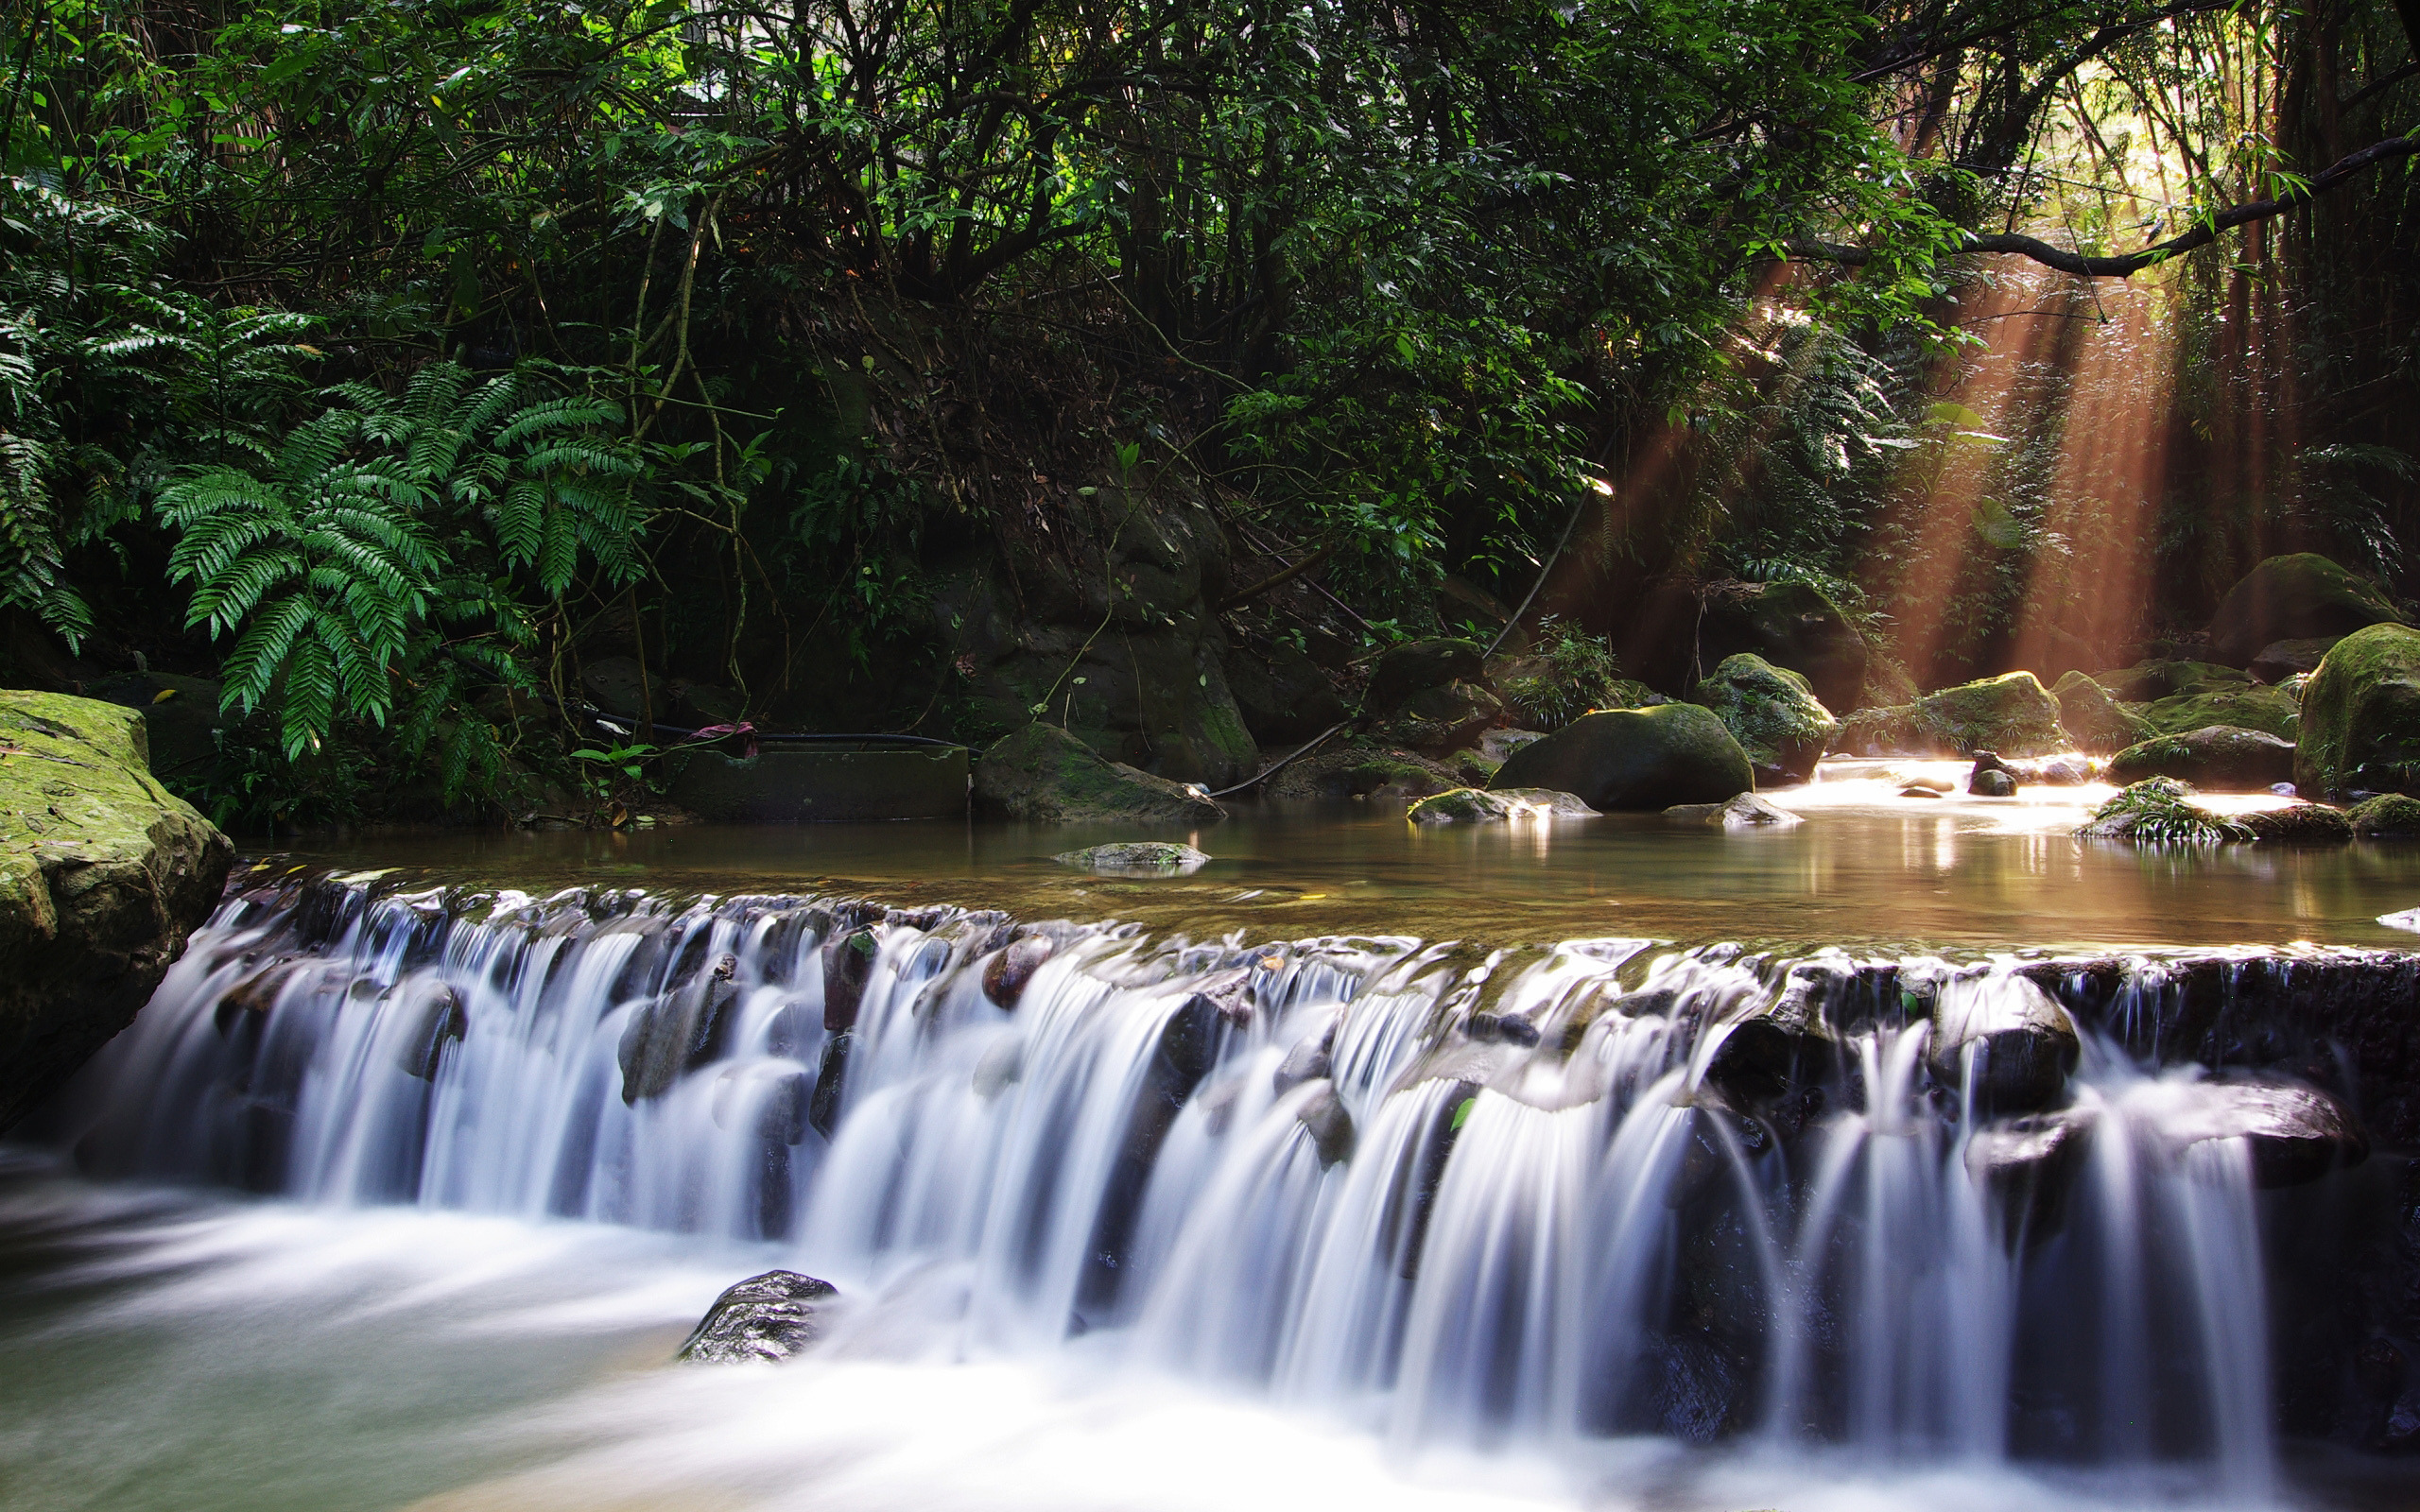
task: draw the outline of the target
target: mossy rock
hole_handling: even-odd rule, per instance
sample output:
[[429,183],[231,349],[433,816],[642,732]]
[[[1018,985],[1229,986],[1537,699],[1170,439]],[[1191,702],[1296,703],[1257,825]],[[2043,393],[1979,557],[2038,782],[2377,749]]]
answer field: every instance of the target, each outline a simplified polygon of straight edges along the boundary
[[1720,802],[1754,788],[1754,771],[1746,753],[1713,712],[1694,704],[1668,704],[1651,709],[1598,712],[1512,754],[1491,784],[1492,789],[1542,788],[1571,793],[1597,811],[1661,809],[1679,803]]
[[2099,807],[2078,833],[2083,837],[2126,840],[2138,843],[2205,845],[2251,839],[2250,831],[2194,803],[2192,784],[2169,777],[2152,777],[2127,785]]
[[2160,735],[2130,747],[2112,759],[2108,771],[2109,780],[2125,786],[2153,777],[2169,777],[2209,789],[2257,792],[2290,780],[2294,764],[2294,744],[2267,732],[2237,727],[2214,726],[2173,735]]
[[1441,688],[1457,681],[1477,682],[1482,676],[1484,648],[1473,642],[1454,637],[1403,643],[1385,651],[1374,665],[1363,697],[1363,711],[1373,714],[1391,713],[1422,690]]
[[1725,659],[1712,676],[1697,685],[1695,701],[1713,711],[1747,754],[1761,784],[1806,782],[1840,730],[1840,724],[1814,695],[1808,679],[1797,672],[1777,668],[1753,653],[1739,653]]
[[2294,780],[2303,796],[2342,800],[2357,792],[2420,791],[2420,631],[2402,625],[2378,624],[2347,636],[2332,648],[2303,692]]
[[132,1019],[217,900],[233,858],[233,845],[188,804],[166,792],[150,774],[145,715],[120,706],[59,695],[0,691],[0,1131]]
[[2304,553],[2269,558],[2256,565],[2222,598],[2210,623],[2210,654],[2213,660],[2239,668],[2250,662],[2274,642],[2350,634],[2380,623],[2402,623],[2403,615],[2378,588],[2322,555]]
[[2291,743],[2298,735],[2301,709],[2294,697],[2276,688],[2249,686],[2238,689],[2212,690],[2163,698],[2143,709],[2141,717],[2152,735],[2176,735],[2217,726],[2259,730]]
[[2153,733],[2146,721],[2127,708],[2098,681],[2083,672],[2071,670],[2061,677],[2051,691],[2060,710],[2060,723],[2077,749],[2098,755],[2110,755],[2140,741]]
[[1193,788],[1105,759],[1067,731],[1037,722],[1004,737],[985,751],[973,771],[976,802],[987,811],[1011,818],[1047,822],[1129,821],[1199,824],[1225,817],[1223,808]]
[[2239,669],[2212,662],[2179,660],[2153,660],[2098,675],[2094,679],[2120,703],[2147,703],[2185,695],[2249,688],[2252,684],[2249,675]]
[[1492,690],[1477,682],[1456,679],[1446,683],[1412,691],[1372,733],[1390,744],[1440,754],[1473,747],[1486,730],[1506,723],[1506,709]]
[[2401,794],[2383,794],[2360,802],[2349,811],[2348,817],[2355,834],[2363,838],[2387,839],[2420,839],[2420,799]]
[[1052,858],[1061,865],[1098,872],[1161,876],[1185,875],[1200,868],[1213,858],[1189,845],[1169,842],[1143,841],[1110,843],[1057,854]]
[[2346,843],[2355,838],[2355,831],[2345,811],[2325,805],[2303,802],[2273,810],[2256,811],[2237,816],[2237,822],[2256,841],[2278,843],[2323,844]]
[[1420,799],[1407,811],[1407,821],[1420,825],[1506,822],[1513,820],[1583,818],[1596,816],[1596,811],[1569,793],[1531,788],[1485,790],[1463,787]]
[[1737,654],[1751,654],[1776,667],[1787,668],[1806,679],[1814,695],[1831,708],[1854,709],[1863,702],[1873,655],[1864,638],[1844,613],[1820,590],[1806,582],[1774,582],[1737,597],[1720,597],[1706,602],[1697,622],[1697,650],[1701,664],[1719,666]]
[[[1288,765],[1263,783],[1259,791],[1264,798],[1283,801],[1370,798],[1413,799],[1478,783],[1455,767],[1411,751],[1341,746],[1321,750]],[[1473,752],[1457,752],[1456,760],[1478,760]]]
[[1911,704],[1859,712],[1844,724],[1838,747],[1868,754],[1962,756],[1977,750],[1990,750],[2004,756],[2042,755],[2067,748],[2067,736],[2060,722],[2060,705],[2031,672],[2014,672],[1928,694]]

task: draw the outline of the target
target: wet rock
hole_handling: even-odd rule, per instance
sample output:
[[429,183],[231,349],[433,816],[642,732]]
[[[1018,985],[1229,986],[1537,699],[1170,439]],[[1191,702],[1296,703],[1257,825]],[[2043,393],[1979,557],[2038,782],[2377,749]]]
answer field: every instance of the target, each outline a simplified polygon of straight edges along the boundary
[[1535,788],[1489,789],[1461,788],[1418,800],[1407,812],[1407,820],[1415,824],[1483,823],[1595,817],[1597,813],[1572,794]]
[[1387,742],[1437,755],[1473,747],[1486,730],[1508,722],[1504,705],[1491,690],[1478,683],[1457,680],[1442,686],[1416,690],[1378,724],[1373,734]]
[[1983,767],[1979,766],[1971,771],[1967,782],[1967,791],[1976,796],[2000,798],[2013,797],[2017,789],[2016,780],[2009,770],[2002,766]]
[[2066,756],[2016,761],[2003,765],[2019,786],[2035,785],[2065,786],[2084,785],[2096,780],[2094,763],[2081,756]]
[[2211,726],[2179,734],[2158,736],[2128,747],[2110,760],[2109,780],[2123,786],[2152,777],[2168,777],[2217,791],[2258,792],[2293,777],[2295,747],[2291,741],[2260,730],[2228,726]]
[[1741,793],[1723,802],[1675,805],[1663,810],[1666,818],[1681,822],[1720,826],[1725,829],[1785,828],[1803,822],[1802,816],[1777,806],[1754,793]]
[[2401,794],[2383,794],[2356,804],[2347,815],[2354,833],[2359,837],[2376,839],[2420,839],[2420,800]]
[[1117,842],[1058,854],[1053,859],[1060,865],[1104,873],[1158,876],[1188,875],[1213,859],[1191,846],[1167,842]]
[[0,767],[0,1130],[4,1130],[132,1019],[214,906],[233,861],[233,847],[191,806],[162,789],[150,774],[145,715],[116,705],[55,695],[0,691],[0,743],[13,748]]
[[397,1005],[394,1011],[407,1016],[407,1025],[397,1043],[396,1062],[406,1074],[424,1081],[434,1081],[447,1045],[460,1041],[468,1032],[468,1016],[458,993],[449,986],[431,984],[418,991],[411,1000]]
[[2275,642],[2264,647],[2254,657],[2247,670],[2256,681],[2266,684],[2284,684],[2291,679],[2314,671],[2340,636],[2325,636]]
[[988,1049],[977,1062],[972,1076],[972,1088],[977,1095],[988,1100],[1022,1079],[1024,1047],[1021,1040],[1004,1039]]
[[712,972],[701,974],[633,1011],[617,1045],[617,1060],[622,1076],[621,1098],[627,1106],[664,1094],[689,1070],[712,1060],[718,1052],[730,1011],[738,999],[734,957],[725,954]]
[[2075,1181],[2083,1170],[2096,1116],[2086,1110],[2072,1108],[2057,1112],[2024,1116],[1978,1129],[1967,1141],[1964,1158],[1969,1174],[1998,1202],[2002,1235],[2031,1245],[2050,1237],[2063,1227]]
[[2245,1080],[2204,1083],[2180,1090],[2179,1106],[2158,1120],[2160,1135],[2171,1147],[2181,1150],[2206,1140],[2240,1138],[2249,1144],[2254,1180],[2263,1188],[2293,1186],[2315,1180],[2331,1171],[2360,1164],[2369,1154],[2368,1139],[2349,1111],[2328,1095],[2308,1086]]
[[1939,799],[1947,797],[1946,793],[1939,788],[1918,783],[1910,783],[1900,788],[1898,796],[1904,798]]
[[1693,704],[1670,704],[1656,708],[1591,713],[1511,755],[1492,785],[1495,789],[1543,788],[1570,793],[1596,810],[1660,810],[1677,803],[1720,803],[1754,787],[1753,770],[1745,753],[1713,713]]
[[2376,586],[2321,555],[2304,553],[2269,558],[2256,565],[2228,592],[2213,614],[2209,629],[2210,657],[2233,667],[2244,667],[2273,642],[2348,635],[2378,623],[2402,621],[2401,613]]
[[1463,1032],[1470,1040],[1491,1043],[1508,1043],[1527,1048],[1538,1045],[1542,1037],[1538,1026],[1524,1017],[1482,1011],[1472,1015],[1464,1023]]
[[1833,712],[1858,709],[1868,700],[1867,680],[1874,659],[1862,633],[1820,590],[1804,583],[1725,582],[1702,585],[1675,584],[1652,592],[1616,635],[1622,664],[1653,687],[1679,694],[1734,654],[1747,653],[1806,677],[1815,696]]
[[807,1123],[812,1129],[828,1140],[835,1134],[841,1114],[849,1063],[855,1044],[854,1032],[843,1031],[827,1036],[820,1060],[809,1105]]
[[1355,1147],[1356,1134],[1351,1116],[1332,1083],[1322,1083],[1296,1111],[1296,1117],[1309,1135],[1323,1170],[1350,1159]]
[[879,954],[878,939],[872,928],[860,928],[832,935],[821,948],[823,986],[823,1029],[836,1035],[849,1030],[856,1023],[864,990]]
[[1034,723],[1005,737],[986,750],[974,768],[975,798],[981,808],[1006,817],[1046,822],[1130,821],[1201,824],[1222,818],[1225,811],[1196,788],[1104,759],[1075,736],[1053,726]]
[[2041,1110],[2061,1099],[2081,1055],[2076,1025],[2067,1011],[2032,982],[2021,977],[1956,978],[1942,985],[1936,995],[1928,1053],[1934,1076],[1946,1085],[1961,1087],[1978,1112],[1986,1116]]
[[1695,701],[1712,710],[1748,755],[1760,785],[1807,781],[1840,729],[1839,722],[1814,695],[1808,679],[1801,674],[1775,667],[1752,653],[1739,653],[1727,658],[1695,689]]
[[1990,749],[2006,755],[2028,756],[2052,753],[2067,747],[2069,738],[2060,724],[2060,705],[2030,672],[2015,672],[1928,694],[1905,706],[1859,711],[1846,721],[1835,747],[1874,755],[1963,755],[1977,749]]
[[2244,688],[2181,695],[2154,701],[2141,709],[2142,717],[2152,735],[2174,735],[2212,726],[2256,730],[2291,742],[2299,730],[2300,706],[2296,699],[2279,688]]
[[2059,721],[2077,749],[2099,755],[2109,755],[2146,737],[2152,731],[2137,714],[2125,708],[2109,690],[2082,671],[2072,670],[2063,675],[2051,690],[2059,708]]
[[1273,1091],[1281,1095],[1308,1081],[1328,1078],[1331,1074],[1333,1042],[1342,1015],[1332,1014],[1320,1034],[1306,1038],[1292,1048],[1272,1075]]
[[2302,795],[2342,800],[2358,792],[2400,792],[2420,788],[2420,631],[2401,625],[2379,624],[2347,636],[2333,647],[2304,691],[2293,781]]
[[1184,1106],[1217,1062],[1228,1020],[1217,998],[1198,991],[1180,1004],[1164,1023],[1105,1183],[1087,1249],[1088,1263],[1078,1290],[1078,1310],[1091,1314],[1114,1305],[1123,1278],[1125,1259],[1157,1156]]
[[985,967],[981,987],[987,998],[1000,1008],[1013,1010],[1036,971],[1055,954],[1056,943],[1046,935],[1024,935],[995,954]]
[[1250,734],[1260,745],[1295,745],[1307,740],[1346,718],[1348,712],[1326,673],[1302,652],[1282,641],[1230,645],[1224,662],[1227,682]]
[[678,1351],[678,1360],[713,1364],[780,1361],[799,1353],[822,1336],[824,1329],[819,1307],[839,1294],[830,1283],[793,1271],[773,1270],[738,1282],[720,1295]]

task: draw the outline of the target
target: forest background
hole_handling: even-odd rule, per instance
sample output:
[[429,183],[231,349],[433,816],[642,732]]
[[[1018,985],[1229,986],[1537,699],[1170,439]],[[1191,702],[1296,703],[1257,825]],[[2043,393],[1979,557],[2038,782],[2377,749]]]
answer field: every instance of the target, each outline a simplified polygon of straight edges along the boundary
[[[164,777],[227,822],[308,823],[438,812],[495,819],[643,778],[666,729],[880,730],[979,743],[1042,716],[1165,774],[1215,782],[1248,773],[1287,729],[1305,668],[1345,692],[1376,649],[1419,634],[1503,632],[1603,677],[1666,661],[1673,606],[1789,582],[1838,607],[1906,687],[2008,669],[2113,666],[2190,633],[2253,560],[2320,549],[2409,599],[2420,485],[2420,0],[2133,0],[2025,6],[1997,0],[815,0],[762,5],[499,0],[36,0],[11,9],[0,103],[0,651],[11,684],[83,689],[131,677],[202,705],[207,747]],[[605,750],[576,711],[603,677],[629,674],[639,713],[627,747]]]

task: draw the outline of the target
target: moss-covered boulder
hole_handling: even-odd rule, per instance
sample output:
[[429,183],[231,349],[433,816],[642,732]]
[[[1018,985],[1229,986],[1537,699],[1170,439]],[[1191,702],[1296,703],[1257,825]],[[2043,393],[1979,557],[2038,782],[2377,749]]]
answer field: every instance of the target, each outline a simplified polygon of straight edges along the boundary
[[1197,824],[1222,819],[1225,811],[1199,790],[1101,757],[1081,741],[1054,726],[1033,723],[1001,739],[982,754],[972,773],[977,804],[988,812],[1011,818],[1048,822],[1126,821]]
[[2382,839],[2420,839],[2420,799],[2401,794],[2382,794],[2359,803],[2348,812],[2348,818],[2355,834],[2362,838]]
[[2291,779],[2294,762],[2294,744],[2267,732],[2235,727],[2216,726],[2171,735],[2159,735],[2128,747],[2110,761],[2108,779],[2123,786],[2153,777],[2174,778],[2199,787],[2225,791],[2260,791]]
[[2075,748],[2097,755],[2112,754],[2151,735],[2151,728],[2139,715],[2126,708],[2100,682],[2081,671],[2071,670],[2061,677],[2051,691],[2060,711],[2060,722]]
[[1707,603],[1698,632],[1699,664],[1718,666],[1737,654],[1750,654],[1806,678],[1814,696],[1831,709],[1853,709],[1862,701],[1871,656],[1865,638],[1832,601],[1819,590],[1804,582],[1766,583],[1756,593],[1718,596]]
[[1181,843],[1158,841],[1113,842],[1057,854],[1052,858],[1062,866],[1098,872],[1155,876],[1187,875],[1209,863],[1212,858],[1197,849]]
[[2210,623],[2209,652],[2212,660],[2236,667],[2245,666],[2273,642],[2350,634],[2378,623],[2401,623],[2402,616],[2391,600],[2374,585],[2322,555],[2303,553],[2266,558],[2251,570],[2221,600]]
[[1511,754],[1492,783],[1491,789],[1543,788],[1570,793],[1596,810],[1660,810],[1681,803],[1718,803],[1754,788],[1754,772],[1747,754],[1711,711],[1697,705],[1677,703],[1644,709],[1595,713]]
[[2356,835],[2346,811],[2322,804],[2298,802],[2275,809],[2253,811],[2238,816],[2237,821],[2256,841],[2307,844],[2330,844],[2350,842]]
[[2291,743],[2299,730],[2300,706],[2294,697],[2278,688],[2247,686],[2234,689],[2215,689],[2161,698],[2139,711],[2152,735],[2176,734],[2217,726],[2260,730]]
[[150,774],[144,715],[115,705],[58,695],[0,691],[0,1129],[5,1129],[132,1018],[216,903],[233,858],[233,845],[194,809],[161,787]]
[[1963,755],[1984,748],[2007,756],[2042,755],[2067,748],[2068,738],[2060,722],[2060,704],[2031,672],[2014,672],[1928,694],[1911,704],[1858,712],[1844,723],[1837,747],[1869,755]]
[[1714,712],[1749,757],[1760,786],[1806,781],[1839,731],[1839,723],[1813,693],[1808,679],[1796,672],[1775,667],[1754,654],[1739,653],[1725,659],[1712,676],[1697,685],[1695,701]]
[[2341,800],[2357,792],[2420,791],[2420,631],[2401,625],[2378,624],[2347,636],[2333,647],[2303,691],[2294,781],[2303,795]]
[[1419,825],[1487,823],[1595,817],[1596,812],[1572,794],[1535,788],[1490,790],[1460,788],[1420,799],[1406,812],[1407,821]]
[[1458,679],[1441,685],[1416,690],[1373,729],[1372,735],[1384,742],[1439,755],[1474,747],[1486,730],[1507,724],[1507,711],[1492,690],[1480,683]]
[[2252,679],[2243,671],[2213,662],[2175,660],[2153,660],[2098,675],[2095,679],[2114,697],[2123,703],[2146,703],[2186,695],[2250,687]]

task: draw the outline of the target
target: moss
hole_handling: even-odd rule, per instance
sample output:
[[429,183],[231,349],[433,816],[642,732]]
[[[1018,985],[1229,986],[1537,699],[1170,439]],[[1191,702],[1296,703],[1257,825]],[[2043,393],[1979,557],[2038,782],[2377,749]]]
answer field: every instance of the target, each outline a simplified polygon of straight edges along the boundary
[[2263,731],[2221,725],[2155,737],[2130,747],[2112,759],[2108,768],[2111,781],[2123,784],[2157,775],[2208,786],[2241,791],[2263,790],[2292,777],[2293,750],[2290,743]]
[[2402,794],[2383,794],[2361,802],[2349,811],[2349,818],[2354,833],[2364,838],[2394,839],[2420,838],[2420,800]]
[[2400,622],[2401,614],[2376,586],[2322,555],[2302,553],[2270,558],[2257,564],[2229,591],[2211,620],[2211,655],[2237,665],[2248,664],[2266,645],[2278,641],[2348,634],[2381,622]]
[[2124,839],[2140,843],[2206,845],[2252,838],[2249,831],[2193,803],[2191,785],[2168,777],[2154,777],[2129,785],[2095,810],[2090,821],[2077,833],[2087,837]]
[[2152,733],[2147,723],[2121,704],[2104,686],[2083,672],[2071,670],[2060,678],[2051,692],[2059,707],[2061,725],[2077,749],[2105,755],[2125,748]]
[[2216,663],[2181,660],[2154,660],[2102,674],[2095,679],[2120,702],[2149,702],[2179,696],[2251,687],[2251,679],[2244,671]]
[[1011,817],[1043,821],[1119,819],[1200,824],[1224,816],[1218,804],[1183,785],[1104,759],[1076,737],[1055,727],[1035,722],[1004,737],[984,752],[974,771],[976,794],[984,806]]
[[2295,699],[2276,688],[2246,688],[2213,690],[2161,698],[2144,711],[2144,720],[2154,734],[2175,735],[2216,726],[2253,730],[2289,740],[2296,739],[2301,713]]
[[1962,755],[1986,748],[2005,756],[2043,755],[2068,748],[2067,733],[2060,725],[2060,705],[2030,672],[2015,672],[1936,692],[1907,705],[1860,711],[1846,723],[1839,744],[1843,747],[1868,753]]
[[1501,762],[1490,759],[1477,750],[1465,749],[1454,752],[1444,765],[1458,775],[1463,776],[1474,786],[1484,786],[1501,766]]
[[2358,791],[2410,791],[2420,787],[2420,631],[2399,625],[2378,624],[2347,636],[2331,649],[2304,690],[2295,770],[2295,783],[2305,795],[2342,799]]
[[1841,729],[1839,723],[1814,696],[1808,679],[1801,674],[1774,666],[1754,654],[1740,653],[1725,659],[1711,677],[1697,684],[1696,701],[1714,712],[1759,771],[1804,781]]
[[2297,803],[2285,808],[2253,812],[2240,816],[2237,822],[2256,839],[2266,842],[2316,843],[2348,843],[2356,833],[2346,814],[2341,810],[2322,804]]
[[1181,875],[1197,869],[1213,858],[1188,845],[1167,842],[1116,842],[1058,854],[1053,859],[1062,865],[1098,871],[1138,873],[1155,875]]

